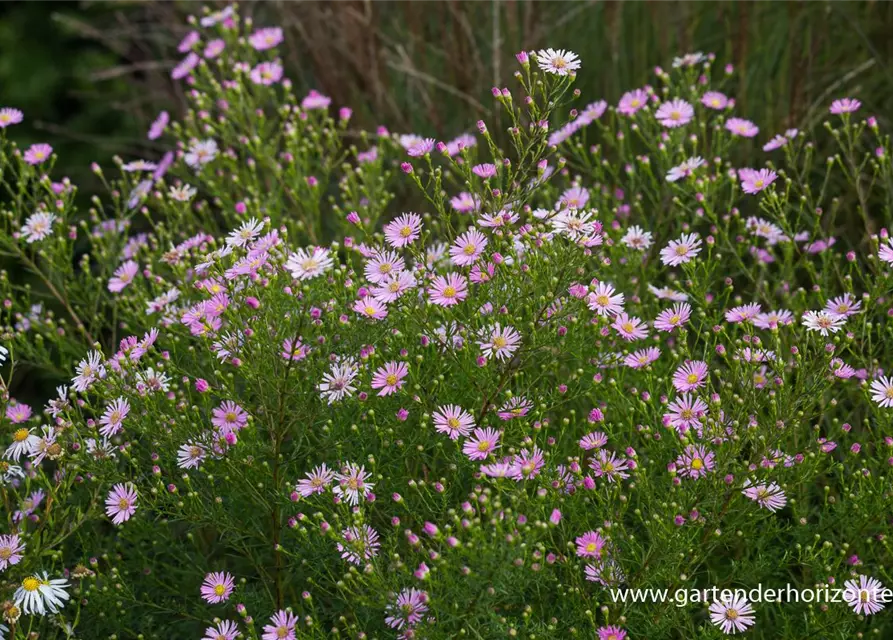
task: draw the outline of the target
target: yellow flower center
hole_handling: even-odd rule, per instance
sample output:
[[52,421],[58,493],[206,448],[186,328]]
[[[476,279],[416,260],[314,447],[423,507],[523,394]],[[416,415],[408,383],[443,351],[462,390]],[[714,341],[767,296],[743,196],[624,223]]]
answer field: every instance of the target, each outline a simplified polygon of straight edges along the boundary
[[675,248],[675,251],[676,255],[680,256],[684,256],[688,253],[689,249],[684,245],[680,245]]
[[375,314],[376,313],[376,309],[374,307],[370,306],[366,306],[364,310],[365,314],[371,316]]
[[678,120],[682,117],[680,112],[678,111],[675,111],[671,112],[670,117],[673,120]]
[[460,421],[456,418],[449,418],[447,422],[448,426],[452,429],[457,429],[460,425]]
[[757,179],[759,180],[754,181],[754,185],[758,188],[762,188],[764,185],[764,181],[761,179]]
[[405,226],[401,228],[399,233],[401,237],[405,238],[410,236],[412,232],[411,228],[409,226]]
[[469,243],[463,249],[464,254],[470,256],[474,254],[475,252],[475,247],[473,244]]
[[12,549],[9,547],[2,547],[0,550],[0,559],[5,561],[9,559],[12,555]]
[[478,444],[477,449],[478,451],[483,452],[487,451],[489,449],[490,443],[489,441],[485,440],[481,440]]
[[214,588],[214,593],[218,596],[222,596],[225,592],[225,586],[222,584],[217,584]]
[[610,300],[608,296],[604,294],[596,296],[595,301],[598,306],[606,306],[609,304]]
[[586,545],[586,551],[590,553],[594,553],[597,549],[597,545],[593,542],[591,542]]
[[670,324],[675,324],[679,323],[681,319],[679,315],[675,315],[670,318]]
[[306,271],[311,271],[317,268],[317,264],[316,260],[312,259],[308,259],[303,261],[301,265],[302,269]]
[[26,429],[18,429],[14,434],[13,438],[17,442],[22,442],[27,439],[29,435],[29,431]]
[[228,422],[233,422],[236,420],[236,416],[234,412],[230,411],[225,414],[225,420]]
[[614,465],[610,462],[606,462],[602,465],[605,472],[610,472],[614,471]]
[[22,582],[22,586],[26,591],[31,592],[37,590],[40,585],[40,581],[36,578],[32,576],[27,578]]
[[130,507],[130,503],[128,499],[126,498],[120,498],[118,502],[118,505],[120,509],[125,510],[129,508]]
[[859,598],[860,602],[865,603],[869,601],[869,592],[866,590],[861,590],[859,596]]
[[379,270],[381,274],[386,274],[390,273],[392,269],[392,265],[388,263],[384,263],[379,266]]
[[687,377],[686,379],[689,384],[693,384],[697,382],[698,378],[698,376],[694,373],[690,373]]
[[456,291],[455,287],[451,286],[447,286],[443,291],[443,293],[444,297],[448,297],[450,298],[455,296],[456,295]]
[[690,409],[684,409],[681,411],[681,415],[684,419],[688,420],[692,418],[694,414],[694,412]]
[[632,107],[638,107],[641,105],[641,101],[637,98],[633,98],[630,103]]
[[391,374],[386,377],[386,381],[387,385],[392,386],[396,385],[396,384],[398,380],[397,376],[393,374]]
[[507,343],[506,337],[498,336],[493,337],[493,344],[496,348],[500,349],[506,347]]
[[738,611],[734,609],[728,609],[725,614],[727,619],[730,620],[736,620],[738,617]]
[[691,465],[692,469],[696,470],[700,470],[704,468],[704,464],[701,458],[696,457],[692,460]]

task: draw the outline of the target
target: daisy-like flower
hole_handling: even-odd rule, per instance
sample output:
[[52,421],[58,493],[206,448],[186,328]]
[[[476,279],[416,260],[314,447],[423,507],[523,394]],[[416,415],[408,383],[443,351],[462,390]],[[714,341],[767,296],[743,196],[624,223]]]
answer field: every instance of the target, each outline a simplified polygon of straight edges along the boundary
[[582,449],[587,450],[598,449],[606,445],[608,441],[607,435],[597,430],[596,432],[592,432],[582,437],[579,442],[579,445]]
[[737,594],[732,597],[718,600],[711,604],[709,608],[711,622],[726,634],[734,634],[745,631],[754,624],[754,609],[742,595]]
[[516,418],[526,416],[529,411],[532,407],[532,403],[523,396],[516,396],[511,398],[498,410],[497,415],[501,420],[506,421]]
[[648,334],[645,323],[639,318],[632,316],[628,316],[624,311],[615,316],[612,326],[620,335],[625,341],[633,341],[647,338]]
[[758,315],[761,311],[761,305],[758,303],[751,303],[749,304],[735,307],[726,311],[725,316],[726,321],[730,323],[741,323],[750,321]]
[[26,404],[13,401],[15,403],[8,405],[6,409],[6,417],[14,424],[20,424],[25,422],[32,416],[32,408]]
[[65,605],[70,596],[67,592],[68,582],[64,579],[50,579],[46,571],[41,574],[36,574],[26,577],[15,591],[13,598],[15,606],[27,615],[36,615],[43,616],[48,613],[53,614],[58,613]]
[[275,47],[283,41],[283,32],[281,28],[277,27],[266,27],[258,29],[249,37],[249,41],[252,47],[258,51],[264,51]]
[[451,157],[461,153],[462,150],[477,146],[477,139],[471,134],[466,133],[460,135],[456,138],[446,143],[446,154]]
[[412,157],[420,157],[424,156],[432,151],[435,145],[435,138],[423,138],[416,141],[408,147],[407,154]]
[[893,379],[885,376],[882,376],[872,382],[870,386],[872,400],[882,407],[886,408],[893,407]]
[[452,262],[458,266],[468,266],[474,264],[483,252],[486,247],[488,242],[486,237],[479,231],[475,229],[470,229],[458,237],[450,248],[449,252]]
[[358,373],[357,365],[349,362],[345,363],[333,363],[329,372],[323,375],[323,381],[318,385],[318,389],[322,398],[330,405],[347,397],[351,397],[356,390],[353,383]]
[[369,525],[365,524],[359,527],[350,527],[342,531],[342,542],[335,544],[343,559],[355,565],[362,565],[378,555],[378,550],[380,546],[378,533]]
[[294,253],[290,254],[285,264],[285,269],[289,271],[293,278],[300,280],[308,280],[319,276],[328,270],[333,266],[333,260],[330,255],[329,250],[321,247],[309,247],[306,249],[300,248]]
[[122,428],[123,422],[130,410],[130,404],[125,398],[118,398],[106,407],[105,411],[99,422],[101,426],[98,432],[105,437],[110,437],[120,432]]
[[593,311],[602,316],[611,316],[623,312],[624,295],[616,292],[613,286],[605,282],[599,282],[594,291],[587,296],[587,306]]
[[220,38],[209,41],[203,52],[203,56],[207,59],[214,59],[222,53],[226,47],[226,41]]
[[861,102],[858,100],[849,98],[835,99],[830,106],[829,111],[831,114],[840,115],[847,113],[852,113],[856,111],[861,107]]
[[702,445],[689,445],[675,463],[681,476],[693,479],[697,479],[705,476],[714,469],[715,463],[715,454],[709,451]]
[[439,407],[433,414],[434,427],[437,432],[447,434],[451,440],[456,440],[461,436],[467,436],[475,426],[475,421],[471,414],[458,405],[445,405]]
[[715,91],[707,91],[702,97],[700,101],[705,107],[716,110],[723,110],[729,105],[729,99],[725,94]]
[[402,271],[388,277],[388,279],[372,288],[372,293],[373,297],[382,302],[388,304],[398,299],[405,293],[416,286],[416,278],[408,271]]
[[679,327],[683,326],[689,321],[691,314],[691,307],[686,303],[676,303],[672,308],[666,309],[660,313],[654,321],[653,326],[659,331],[670,332]]
[[479,177],[483,179],[487,179],[492,177],[496,175],[497,169],[495,165],[491,163],[484,163],[476,165],[472,168],[472,172]]
[[454,273],[450,273],[445,276],[437,276],[432,283],[428,290],[429,300],[433,303],[440,306],[451,306],[457,304],[466,298],[468,294],[466,278],[460,274]]
[[638,89],[624,93],[619,102],[617,108],[618,113],[628,116],[631,116],[648,104],[649,97],[648,93],[643,89]]
[[255,66],[250,72],[249,77],[254,84],[268,86],[278,83],[282,79],[283,73],[283,68],[281,63],[275,61],[271,62],[263,62]]
[[30,216],[22,227],[20,233],[27,243],[31,244],[42,240],[49,236],[52,230],[53,223],[57,220],[57,216],[49,212],[41,211]]
[[844,583],[843,599],[858,615],[873,615],[884,608],[888,593],[883,584],[878,580],[861,574],[857,580],[849,580]]
[[535,53],[536,60],[539,67],[542,71],[555,75],[564,76],[574,73],[580,68],[581,64],[578,56],[574,53],[570,51],[559,49],[557,50],[549,48]]
[[859,312],[861,306],[861,302],[856,300],[851,294],[847,293],[843,295],[828,301],[825,306],[824,311],[830,315],[835,315],[841,317],[846,318]]
[[741,181],[742,190],[747,194],[753,195],[761,191],[770,185],[776,180],[777,176],[776,172],[768,169],[763,169],[757,170],[746,168],[738,169],[738,176]]
[[571,208],[562,210],[558,214],[551,218],[550,223],[554,232],[565,236],[574,241],[595,236],[600,233],[602,229],[601,224],[597,221],[592,219],[592,213],[588,211],[584,211]]
[[879,247],[878,258],[882,261],[889,264],[893,264],[893,238],[888,238],[887,243]]
[[138,387],[147,392],[153,393],[158,392],[166,393],[170,387],[170,377],[165,373],[161,371],[156,371],[151,367],[137,375]]
[[755,316],[753,320],[754,326],[758,328],[772,330],[784,325],[790,325],[793,321],[793,314],[787,310],[782,310],[778,311],[772,311],[765,313],[760,313]]
[[285,610],[280,610],[271,617],[269,623],[263,627],[262,640],[296,640],[296,627],[298,619],[295,614]]
[[696,234],[683,234],[679,239],[670,241],[666,247],[661,250],[660,254],[662,263],[668,266],[677,266],[688,262],[700,253],[701,241]]
[[639,350],[626,356],[623,362],[626,366],[634,369],[638,369],[647,366],[658,359],[661,353],[659,348],[655,347],[647,347],[649,348]]
[[627,632],[623,629],[612,624],[611,626],[601,627],[597,629],[598,636],[598,640],[625,640],[627,637]]
[[593,470],[597,477],[604,477],[607,481],[612,483],[618,481],[618,479],[625,479],[629,477],[627,471],[629,468],[629,461],[618,458],[615,452],[608,452],[604,449],[599,449],[597,456],[590,461],[589,465]]
[[397,392],[404,385],[404,379],[408,374],[408,365],[404,362],[399,362],[393,361],[387,363],[376,371],[372,378],[371,385],[372,389],[380,389],[378,396],[386,396]]
[[252,218],[242,223],[240,227],[229,234],[226,239],[226,245],[234,247],[243,247],[247,245],[259,235],[263,228],[263,223],[254,218]]
[[301,496],[305,498],[318,493],[323,493],[327,487],[331,484],[335,477],[335,472],[329,469],[325,463],[316,467],[310,472],[305,473],[306,477],[297,482],[295,489]]
[[177,80],[187,77],[198,65],[201,59],[196,52],[189,52],[171,71],[171,78]]
[[708,376],[708,366],[706,362],[702,361],[687,361],[677,369],[673,376],[673,386],[680,392],[688,392],[699,388],[703,386]]
[[365,470],[363,466],[359,466],[354,463],[348,463],[340,472],[335,474],[335,480],[336,484],[333,488],[333,493],[346,499],[348,503],[353,506],[357,505],[360,498],[366,498],[367,494],[374,488],[374,484],[367,482],[370,476]]
[[217,429],[220,434],[224,436],[230,433],[236,432],[244,428],[248,421],[249,416],[247,412],[234,402],[228,400],[221,403],[219,406],[212,410],[211,424]]
[[381,284],[394,275],[405,270],[405,262],[396,252],[384,250],[376,252],[367,260],[364,266],[364,273],[367,280],[374,284]]
[[637,225],[629,227],[625,235],[621,238],[621,242],[626,246],[637,251],[646,251],[652,245],[653,239],[652,233],[644,230]]
[[200,141],[193,141],[184,157],[184,161],[190,168],[199,169],[214,160],[218,154],[218,146],[215,140],[211,139]]
[[328,109],[331,102],[331,98],[321,94],[317,91],[311,89],[306,96],[302,99],[301,108],[306,111],[313,110],[321,110]]
[[22,455],[28,454],[39,442],[40,438],[32,433],[33,429],[20,428],[13,433],[13,441],[6,450],[3,457],[18,462]]
[[649,292],[656,296],[658,299],[667,300],[675,302],[683,302],[687,301],[688,297],[687,293],[680,292],[668,287],[663,287],[659,288],[649,284],[647,287]]
[[690,122],[694,116],[694,110],[691,104],[678,98],[661,104],[655,113],[655,117],[660,124],[668,128],[674,128],[682,126]]
[[233,576],[226,572],[214,572],[206,575],[201,586],[200,591],[202,597],[207,603],[215,604],[228,601],[235,587],[235,582]]
[[507,474],[508,477],[517,481],[529,480],[539,475],[544,465],[544,457],[542,452],[539,448],[535,446],[532,451],[522,450],[520,454],[516,455],[513,459]]
[[708,405],[701,399],[687,393],[677,398],[668,406],[668,413],[664,414],[664,419],[681,434],[685,434],[692,428],[700,429],[702,426],[702,419],[706,416],[708,409]]
[[374,297],[368,295],[355,301],[352,308],[358,314],[372,320],[382,320],[388,315],[387,305]]
[[397,629],[409,628],[420,622],[427,611],[428,594],[424,591],[412,588],[403,590],[397,597],[396,601],[387,605],[385,622],[389,627]]
[[150,140],[156,140],[163,134],[169,122],[169,115],[167,111],[161,111],[151,125],[147,133],[147,138]]
[[667,174],[666,179],[669,182],[674,182],[688,177],[692,175],[694,170],[704,165],[704,160],[700,156],[689,158],[677,166],[672,168]]
[[23,112],[14,108],[5,107],[5,108],[0,109],[0,129],[4,129],[9,126],[21,123],[23,120]]
[[786,241],[787,239],[782,230],[776,225],[763,219],[754,217],[750,217],[746,222],[746,227],[756,236],[766,238],[769,245],[774,245],[782,241]]
[[492,356],[501,361],[511,357],[517,350],[521,342],[521,335],[511,326],[502,327],[500,323],[496,323],[488,329],[483,332],[482,341],[478,343],[482,351],[484,358],[488,359]]
[[453,209],[461,213],[468,213],[479,209],[481,203],[478,197],[466,192],[462,192],[450,199],[450,203]]
[[830,333],[837,333],[846,321],[846,316],[833,315],[824,311],[813,311],[811,310],[804,313],[802,318],[802,322],[809,331],[818,331],[822,336],[826,336]]
[[105,376],[105,368],[101,361],[102,355],[96,351],[91,351],[87,358],[80,361],[76,368],[76,375],[72,380],[72,388],[78,392],[84,392],[96,380]]
[[208,627],[205,631],[205,637],[201,640],[236,640],[241,634],[238,630],[237,624],[232,621],[226,620],[218,623],[216,627]]
[[583,558],[590,558],[601,559],[606,548],[607,542],[599,532],[595,531],[588,531],[575,539],[576,549],[576,556]]
[[745,488],[742,492],[745,496],[754,501],[762,508],[775,512],[785,506],[787,501],[785,494],[779,485],[775,483],[754,485],[753,486],[749,480],[745,482]]
[[496,449],[501,445],[499,444],[501,433],[491,428],[477,428],[469,438],[463,444],[463,453],[471,460],[476,461],[485,459]]
[[194,442],[187,442],[178,449],[177,458],[178,467],[184,469],[189,469],[198,468],[203,461],[206,455],[206,449],[201,445]]
[[393,247],[398,248],[407,246],[419,238],[422,226],[422,221],[420,216],[414,213],[407,213],[398,217],[384,227],[385,238],[389,245]]
[[116,525],[120,525],[130,519],[136,511],[138,496],[135,486],[129,483],[125,484],[119,484],[115,485],[108,495],[105,502],[106,506],[106,513],[108,517],[112,518],[112,522]]
[[756,136],[760,129],[752,122],[748,120],[739,118],[730,118],[725,124],[725,129],[735,135],[750,138]]
[[705,55],[701,52],[696,52],[688,53],[678,57],[674,57],[672,64],[673,68],[681,68],[692,67],[700,63],[705,60]]
[[117,293],[121,291],[131,283],[139,270],[139,264],[131,260],[129,260],[124,263],[115,271],[113,276],[108,283],[108,289],[110,292]]
[[286,338],[283,342],[280,354],[283,359],[293,361],[300,361],[307,357],[309,350],[308,346],[303,343],[300,337],[294,338],[296,339]]
[[788,144],[789,140],[788,138],[782,135],[776,135],[768,142],[762,146],[764,151],[769,152],[775,150],[784,146]]
[[43,143],[38,143],[30,146],[23,155],[25,162],[32,166],[40,164],[50,158],[53,150],[49,144]]
[[0,571],[4,571],[10,566],[16,565],[21,561],[25,547],[26,546],[17,533],[10,535],[4,535],[0,536]]

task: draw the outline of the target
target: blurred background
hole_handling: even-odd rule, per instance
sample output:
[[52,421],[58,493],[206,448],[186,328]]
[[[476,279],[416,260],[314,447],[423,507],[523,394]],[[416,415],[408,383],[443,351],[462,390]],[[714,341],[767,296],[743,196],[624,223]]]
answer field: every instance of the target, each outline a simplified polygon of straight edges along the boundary
[[[579,0],[572,2],[502,1],[375,1],[311,2],[270,0],[243,4],[242,10],[262,26],[281,25],[287,33],[283,55],[289,76],[300,89],[315,88],[333,97],[335,105],[351,105],[360,126],[386,125],[393,130],[447,137],[468,129],[491,109],[490,87],[511,85],[514,51],[544,47],[567,48],[579,53],[584,63],[578,82],[585,103],[602,97],[614,104],[623,91],[653,80],[654,65],[669,66],[673,57],[689,51],[716,52],[718,69],[730,62],[737,69],[733,87],[738,113],[756,121],[766,133],[822,121],[830,98],[849,95],[864,101],[865,113],[888,119],[893,100],[893,2],[658,2]],[[171,68],[182,56],[175,47],[189,30],[186,17],[201,10],[200,2],[74,1],[60,2],[0,2],[0,82],[3,106],[22,108],[28,120],[15,134],[20,143],[48,140],[59,151],[58,176],[67,175],[80,184],[84,195],[94,190],[89,162],[106,162],[114,153],[128,157],[157,155],[143,132],[161,107],[178,113],[182,89],[168,77]]]

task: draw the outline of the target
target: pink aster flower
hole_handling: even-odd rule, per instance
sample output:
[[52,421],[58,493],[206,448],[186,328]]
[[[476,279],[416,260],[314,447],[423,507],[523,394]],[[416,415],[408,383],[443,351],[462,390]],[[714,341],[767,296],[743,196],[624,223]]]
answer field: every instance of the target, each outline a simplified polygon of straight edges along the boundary
[[172,69],[171,74],[171,79],[179,80],[189,75],[195,68],[201,60],[198,54],[194,52],[189,52],[187,56]]
[[852,294],[847,293],[842,296],[837,297],[827,302],[824,309],[828,314],[846,318],[859,312],[861,306],[861,302],[856,300]]
[[808,331],[817,331],[821,336],[826,336],[830,333],[837,333],[846,321],[846,316],[831,315],[825,311],[813,311],[811,310],[804,313],[802,318],[802,322]]
[[624,359],[624,364],[628,367],[635,369],[638,369],[647,366],[658,359],[661,353],[659,348],[655,347],[649,347],[630,354]]
[[613,286],[605,282],[599,282],[594,291],[589,294],[587,298],[588,307],[599,315],[604,316],[611,316],[623,312],[624,296],[622,293],[616,293]]
[[435,143],[435,138],[422,138],[410,145],[407,150],[407,154],[412,157],[422,157],[429,153],[434,149]]
[[466,192],[462,192],[450,199],[450,204],[453,209],[461,213],[466,213],[478,210],[481,203],[478,197]]
[[496,166],[491,163],[484,163],[476,165],[472,168],[472,172],[479,177],[486,179],[490,178],[496,175],[497,171]]
[[125,398],[118,398],[106,407],[105,411],[99,422],[101,426],[99,433],[105,437],[110,437],[118,433],[122,430],[123,421],[127,416],[130,410],[130,404]]
[[449,252],[453,263],[459,266],[468,266],[476,262],[486,247],[488,242],[486,237],[479,231],[475,229],[471,229],[458,237],[450,248]]
[[514,396],[502,405],[498,411],[497,414],[500,419],[506,421],[525,416],[532,407],[532,403],[523,396]]
[[612,326],[620,335],[625,341],[633,341],[647,338],[648,334],[645,323],[640,318],[628,316],[624,311],[615,316]]
[[450,273],[445,276],[437,276],[432,283],[428,290],[429,299],[434,304],[445,307],[455,305],[465,299],[468,295],[466,278],[460,274],[456,273]]
[[708,405],[699,398],[686,393],[673,401],[668,408],[668,413],[664,414],[664,418],[681,434],[685,434],[693,427],[699,430],[702,426],[702,419],[706,416],[708,409]]
[[9,567],[17,564],[22,560],[26,546],[17,533],[10,535],[0,535],[0,571],[4,571]]
[[214,572],[206,575],[201,586],[200,590],[202,598],[208,603],[215,604],[227,601],[230,597],[235,587],[234,577],[227,572]]
[[392,275],[371,289],[373,297],[382,302],[388,304],[398,299],[405,293],[416,286],[417,282],[413,274],[407,271],[403,271]]
[[475,426],[475,421],[471,414],[457,405],[442,405],[433,413],[433,418],[436,432],[447,434],[451,440],[456,440],[461,436],[467,436]]
[[496,449],[500,446],[499,442],[501,436],[499,432],[491,428],[476,428],[473,433],[465,442],[462,449],[464,454],[471,460],[476,461],[485,459]]
[[167,111],[161,111],[156,118],[151,124],[146,137],[150,140],[155,140],[163,134],[169,122],[169,115]]
[[419,238],[422,226],[422,221],[420,216],[414,213],[407,213],[398,217],[384,227],[385,238],[389,245],[393,247],[398,248],[407,246]]
[[224,402],[216,408],[212,410],[212,415],[211,424],[224,436],[230,433],[236,432],[244,428],[248,421],[248,413],[234,402],[229,400]]
[[848,98],[844,98],[840,99],[837,99],[833,101],[829,109],[830,113],[836,115],[840,115],[855,112],[861,107],[861,103],[859,100]]
[[385,281],[394,274],[401,272],[405,270],[405,262],[395,251],[383,250],[374,253],[366,262],[364,266],[364,273],[367,280],[374,284],[380,284]]
[[372,378],[371,385],[372,389],[380,389],[378,396],[386,396],[397,392],[404,385],[404,379],[408,374],[408,365],[404,362],[399,362],[393,361],[387,363],[376,371]]
[[205,636],[202,640],[234,640],[241,635],[235,622],[229,620],[225,620],[218,623],[216,627],[207,627],[205,631]]
[[507,326],[503,327],[500,323],[496,323],[482,333],[481,342],[478,343],[482,351],[483,357],[488,359],[492,356],[501,361],[511,357],[517,350],[521,342],[521,336],[512,326]]
[[220,55],[224,50],[226,46],[225,40],[219,38],[209,41],[203,52],[203,56],[207,59],[213,59]]
[[358,527],[350,527],[342,530],[342,541],[335,544],[342,558],[348,562],[359,566],[377,556],[380,545],[379,540],[379,534],[366,523]]
[[745,168],[738,170],[738,176],[741,181],[742,190],[747,194],[753,195],[761,191],[770,185],[776,180],[777,176],[776,172],[768,169],[763,169],[757,170]]
[[758,503],[759,506],[768,510],[774,512],[784,507],[787,501],[784,492],[779,485],[775,483],[754,485],[753,486],[748,479],[745,484],[745,489],[741,492],[748,498]]
[[335,479],[336,483],[332,490],[334,494],[345,498],[350,505],[354,506],[358,504],[360,498],[366,498],[369,493],[374,487],[374,483],[369,483],[370,474],[365,470],[364,466],[353,463],[348,463],[340,472],[335,474]]
[[534,447],[532,451],[523,450],[513,458],[507,477],[518,481],[529,480],[539,475],[544,465],[544,457],[542,452],[538,447]]
[[607,542],[598,531],[589,531],[577,537],[575,541],[576,547],[576,556],[583,558],[594,558],[599,559],[603,556]]
[[678,98],[667,102],[662,103],[655,112],[655,116],[659,123],[668,128],[674,128],[682,126],[690,122],[695,114],[692,105],[684,100]]
[[870,386],[872,400],[882,407],[886,408],[893,407],[893,379],[885,376],[882,376],[872,382]]
[[775,135],[770,141],[763,145],[763,150],[767,152],[775,150],[784,146],[788,144],[789,140],[785,136],[781,135]]
[[560,76],[564,76],[575,73],[580,67],[581,63],[578,56],[573,52],[561,49],[556,50],[549,48],[535,53],[535,59],[540,69],[548,73]]
[[691,315],[691,307],[686,303],[677,303],[672,307],[661,312],[654,321],[654,326],[658,331],[671,332],[676,328],[684,326],[689,320]]
[[330,106],[331,98],[320,94],[318,91],[310,89],[309,94],[302,99],[301,108],[306,111],[313,110],[325,110]]
[[694,390],[703,386],[708,376],[708,366],[706,362],[702,361],[687,361],[677,369],[673,376],[673,386],[680,392],[688,392]]
[[730,118],[725,124],[725,129],[735,135],[750,138],[756,136],[760,129],[752,122],[748,120],[739,118]]
[[207,454],[205,447],[197,443],[191,441],[185,443],[178,449],[177,458],[178,467],[184,469],[190,469],[197,468],[201,465]]
[[362,316],[372,320],[382,320],[388,315],[387,305],[374,297],[368,295],[355,301],[352,308],[355,312]]
[[281,28],[277,27],[265,27],[257,30],[249,37],[249,41],[253,48],[258,51],[268,50],[280,44],[283,40],[283,32]]
[[284,340],[282,346],[281,357],[286,360],[297,361],[303,360],[307,355],[309,348],[302,342],[300,337],[294,339],[288,338]]
[[0,129],[4,129],[9,126],[21,123],[23,120],[23,112],[14,108],[5,107],[5,108],[0,109]]
[[295,489],[301,496],[305,498],[318,493],[323,493],[327,487],[331,484],[335,476],[335,471],[329,470],[325,463],[314,468],[311,472],[307,472],[305,478],[298,481]]
[[669,266],[676,266],[688,262],[700,253],[701,241],[696,234],[683,234],[679,239],[670,241],[666,247],[662,249],[660,253],[662,263]]
[[14,424],[19,424],[27,421],[32,416],[32,408],[26,404],[17,402],[14,404],[9,404],[6,409],[6,417]]
[[714,469],[715,463],[715,454],[709,451],[702,445],[689,445],[675,463],[681,476],[696,479],[703,477]]
[[608,440],[607,435],[599,431],[592,432],[582,437],[579,442],[580,447],[585,450],[599,449],[600,448],[607,444]]
[[131,483],[115,485],[108,495],[106,501],[106,513],[112,520],[115,525],[119,525],[131,518],[137,509],[137,503],[138,495],[135,487]]
[[715,91],[707,91],[702,97],[700,101],[705,107],[716,110],[723,110],[728,106],[729,100],[725,94]]
[[624,640],[627,636],[627,632],[619,627],[612,625],[613,626],[599,627],[597,630],[598,636],[598,640]]
[[638,89],[624,93],[619,102],[617,108],[618,113],[628,116],[632,116],[643,107],[647,105],[649,98],[648,93],[643,89]]
[[691,176],[696,169],[704,165],[704,159],[698,156],[689,158],[677,166],[670,169],[665,179],[669,182],[674,182]]
[[387,605],[385,622],[389,627],[397,629],[409,628],[420,622],[427,611],[428,593],[412,588],[403,591],[397,596],[396,601]]
[[615,452],[609,452],[604,449],[599,449],[597,456],[590,461],[589,465],[593,470],[597,477],[604,477],[607,481],[612,483],[618,481],[618,479],[627,479],[629,475],[626,471],[630,468],[629,461],[618,458]]
[[733,634],[745,631],[754,624],[754,609],[740,593],[712,603],[709,608],[711,622],[726,634]]
[[889,593],[881,582],[876,579],[861,575],[858,580],[849,580],[844,583],[844,588],[843,598],[846,603],[853,608],[854,612],[860,615],[872,615],[883,609],[889,597]]
[[38,165],[49,159],[53,151],[52,147],[48,144],[44,143],[38,143],[30,146],[24,153],[24,161],[30,165]]
[[280,62],[272,61],[274,62],[263,62],[254,67],[250,73],[250,78],[254,84],[269,86],[277,83],[282,79],[283,73],[283,68]]
[[121,291],[131,283],[139,270],[139,265],[134,261],[128,260],[115,271],[113,277],[109,280],[108,289],[110,292],[117,293]]
[[280,610],[270,618],[270,623],[263,627],[263,631],[262,640],[296,640],[296,627],[298,620],[297,616],[293,613],[284,610]]
[[730,323],[741,323],[750,321],[758,315],[761,311],[761,305],[758,303],[751,303],[749,304],[735,307],[726,311],[725,316],[726,321]]

